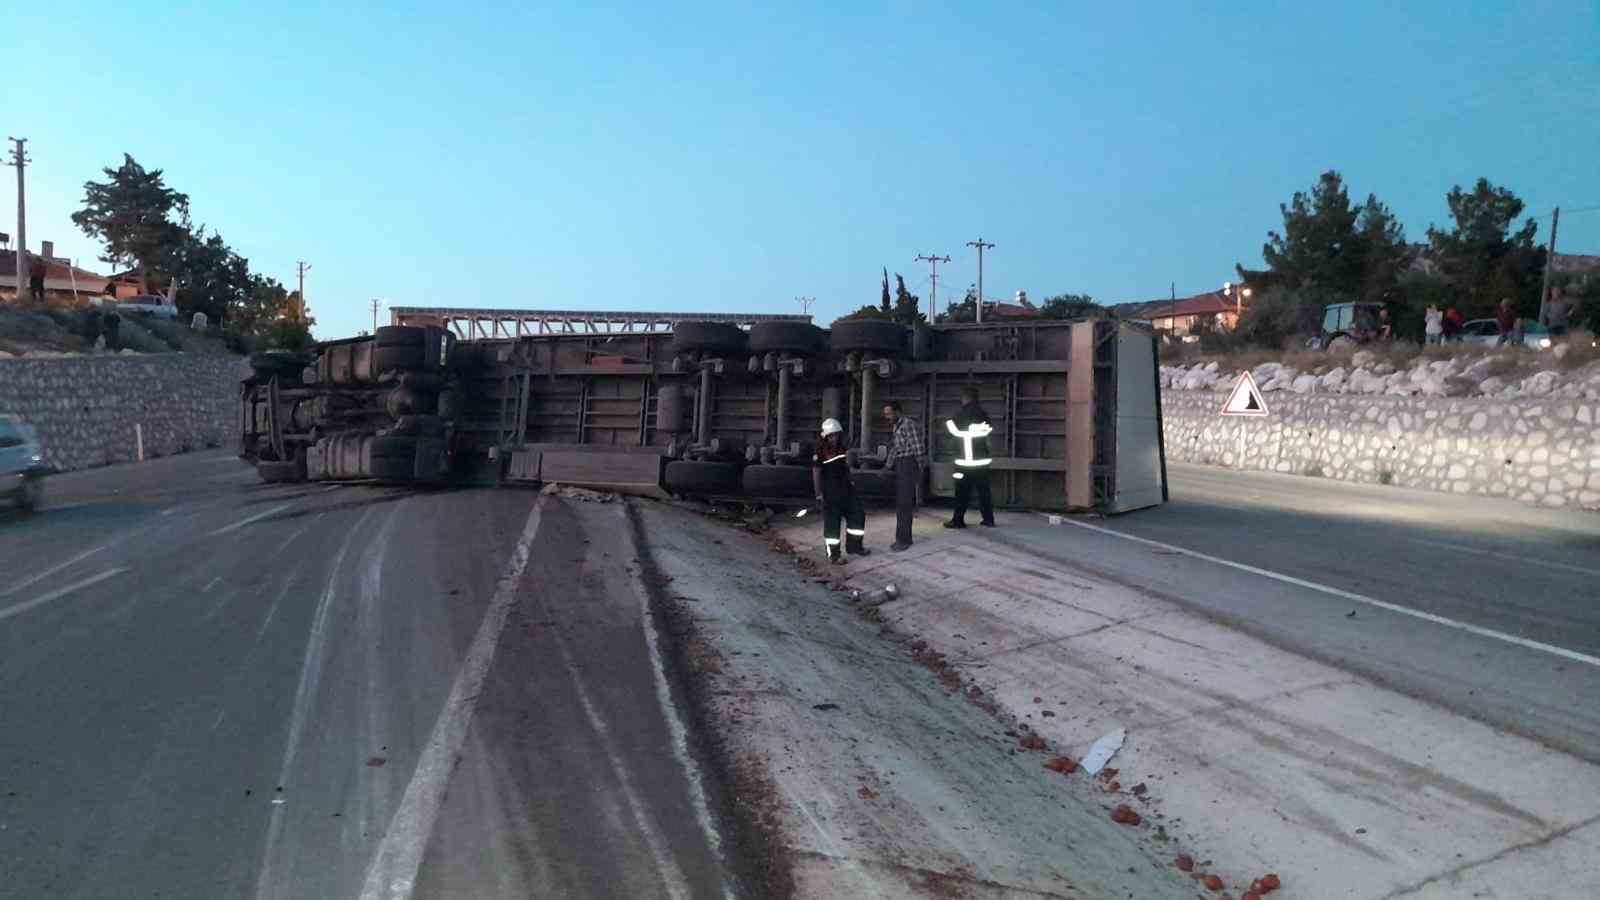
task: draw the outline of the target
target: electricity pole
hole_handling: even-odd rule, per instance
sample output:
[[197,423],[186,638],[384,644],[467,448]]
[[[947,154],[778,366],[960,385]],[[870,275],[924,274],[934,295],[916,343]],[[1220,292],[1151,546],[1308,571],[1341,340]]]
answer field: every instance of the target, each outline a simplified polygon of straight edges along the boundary
[[815,301],[814,297],[797,297],[793,299],[801,306],[803,315],[809,315],[810,308]]
[[298,284],[296,317],[298,321],[304,321],[306,305],[304,283],[305,275],[313,266],[303,261],[297,261]]
[[373,322],[372,334],[375,335],[378,328],[378,320],[379,310],[381,302],[379,298],[372,298],[371,303]]
[[982,323],[983,293],[983,258],[984,250],[995,247],[994,243],[986,243],[981,237],[975,241],[967,242],[966,246],[976,247],[978,256],[978,271],[976,317],[978,323]]
[[936,255],[918,255],[915,260],[929,262],[931,267],[930,278],[930,298],[929,309],[931,313],[936,313],[937,273],[937,265],[942,262],[947,264],[951,261],[949,256],[940,257]]
[[1539,308],[1539,324],[1544,325],[1546,308],[1550,285],[1552,269],[1554,265],[1557,229],[1559,221],[1559,207],[1555,207],[1552,215],[1551,230],[1546,262],[1543,275]]
[[8,164],[17,169],[17,219],[16,270],[16,299],[20,303],[23,297],[23,282],[26,272],[26,223],[24,171],[26,166],[30,161],[27,157],[25,147],[27,139],[10,137],[14,145],[11,151],[11,159]]

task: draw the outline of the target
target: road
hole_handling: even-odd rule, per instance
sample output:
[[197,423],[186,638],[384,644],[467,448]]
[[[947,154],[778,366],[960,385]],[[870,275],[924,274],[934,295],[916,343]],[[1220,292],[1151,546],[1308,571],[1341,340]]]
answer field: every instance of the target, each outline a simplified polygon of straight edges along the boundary
[[1171,501],[1164,506],[1107,519],[1067,517],[1059,527],[1033,522],[996,537],[1047,555],[1063,554],[1058,528],[1073,528],[1074,562],[1178,601],[1281,646],[1380,680],[1398,689],[1600,763],[1600,572],[1600,514],[1540,509],[1504,500],[1173,463],[1169,467]]
[[738,880],[719,850],[718,825],[651,651],[642,601],[617,540],[619,506],[562,502],[526,491],[476,490],[412,494],[375,487],[258,484],[251,469],[224,453],[213,452],[53,477],[45,510],[34,516],[0,514],[0,853],[5,872],[0,894],[9,897],[332,897],[719,896]]

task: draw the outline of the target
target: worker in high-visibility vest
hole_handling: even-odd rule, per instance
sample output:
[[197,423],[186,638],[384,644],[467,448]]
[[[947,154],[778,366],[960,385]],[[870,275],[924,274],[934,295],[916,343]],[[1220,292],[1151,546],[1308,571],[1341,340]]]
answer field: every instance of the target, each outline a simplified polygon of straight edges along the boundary
[[833,564],[843,564],[846,560],[841,552],[840,526],[842,522],[845,532],[844,549],[852,556],[868,556],[871,552],[864,546],[865,514],[863,505],[853,486],[842,425],[836,419],[830,418],[822,422],[820,439],[813,464],[813,482],[817,500],[822,508],[824,520],[824,538],[827,554]]
[[966,528],[964,517],[975,489],[977,493],[982,526],[995,526],[990,479],[991,456],[988,437],[992,430],[987,414],[979,403],[979,393],[976,386],[968,385],[961,389],[963,405],[953,418],[946,421],[946,430],[958,439],[958,455],[955,461],[955,503],[952,518],[944,523],[945,528]]

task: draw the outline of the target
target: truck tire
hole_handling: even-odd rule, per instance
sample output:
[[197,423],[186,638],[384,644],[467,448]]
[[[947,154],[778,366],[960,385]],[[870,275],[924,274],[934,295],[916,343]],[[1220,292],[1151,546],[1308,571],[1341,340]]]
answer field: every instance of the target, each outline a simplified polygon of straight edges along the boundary
[[715,355],[737,355],[745,352],[748,339],[744,331],[731,323],[691,321],[685,321],[674,324],[670,352],[675,356],[686,353],[703,353]]
[[385,407],[390,416],[396,419],[410,415],[437,415],[439,393],[426,390],[415,390],[401,386],[391,390],[385,397]]
[[372,354],[372,367],[374,376],[393,371],[413,371],[448,367],[455,345],[454,336],[444,329],[435,327],[401,326],[382,326],[376,332]]
[[749,336],[749,347],[754,353],[783,352],[804,355],[823,353],[827,345],[827,337],[821,328],[806,322],[760,322],[753,326]]
[[43,503],[43,479],[38,477],[24,477],[16,502],[23,513],[34,513]]
[[907,329],[895,322],[879,320],[857,320],[837,323],[833,325],[829,339],[830,347],[837,352],[858,351],[890,357],[905,356],[907,348]]
[[386,481],[408,482],[415,479],[418,439],[411,436],[381,435],[372,438],[368,454],[370,478]]
[[740,466],[734,463],[679,460],[668,463],[663,476],[664,485],[669,492],[680,495],[691,496],[717,494],[737,494],[740,490]]
[[744,468],[742,475],[743,492],[753,497],[774,498],[801,498],[814,496],[811,467],[799,465],[751,465]]

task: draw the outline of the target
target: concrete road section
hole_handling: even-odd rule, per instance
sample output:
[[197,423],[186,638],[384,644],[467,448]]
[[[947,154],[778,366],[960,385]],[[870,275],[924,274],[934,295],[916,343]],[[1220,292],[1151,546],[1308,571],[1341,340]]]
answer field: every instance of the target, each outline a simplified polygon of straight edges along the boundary
[[1054,529],[1033,518],[997,535],[1021,551],[1092,568],[1106,577],[1174,600],[1282,647],[1372,678],[1460,713],[1530,736],[1590,761],[1600,758],[1600,611],[1600,515],[1537,509],[1509,501],[1188,465],[1171,465],[1171,503],[1159,508],[1108,519],[1067,518]]
[[43,513],[0,518],[0,850],[5,896],[270,898],[606,896],[721,896],[736,880],[724,862],[699,775],[679,746],[644,630],[643,608],[603,521],[527,491],[400,492],[378,487],[258,484],[252,471],[221,452],[54,477]]

